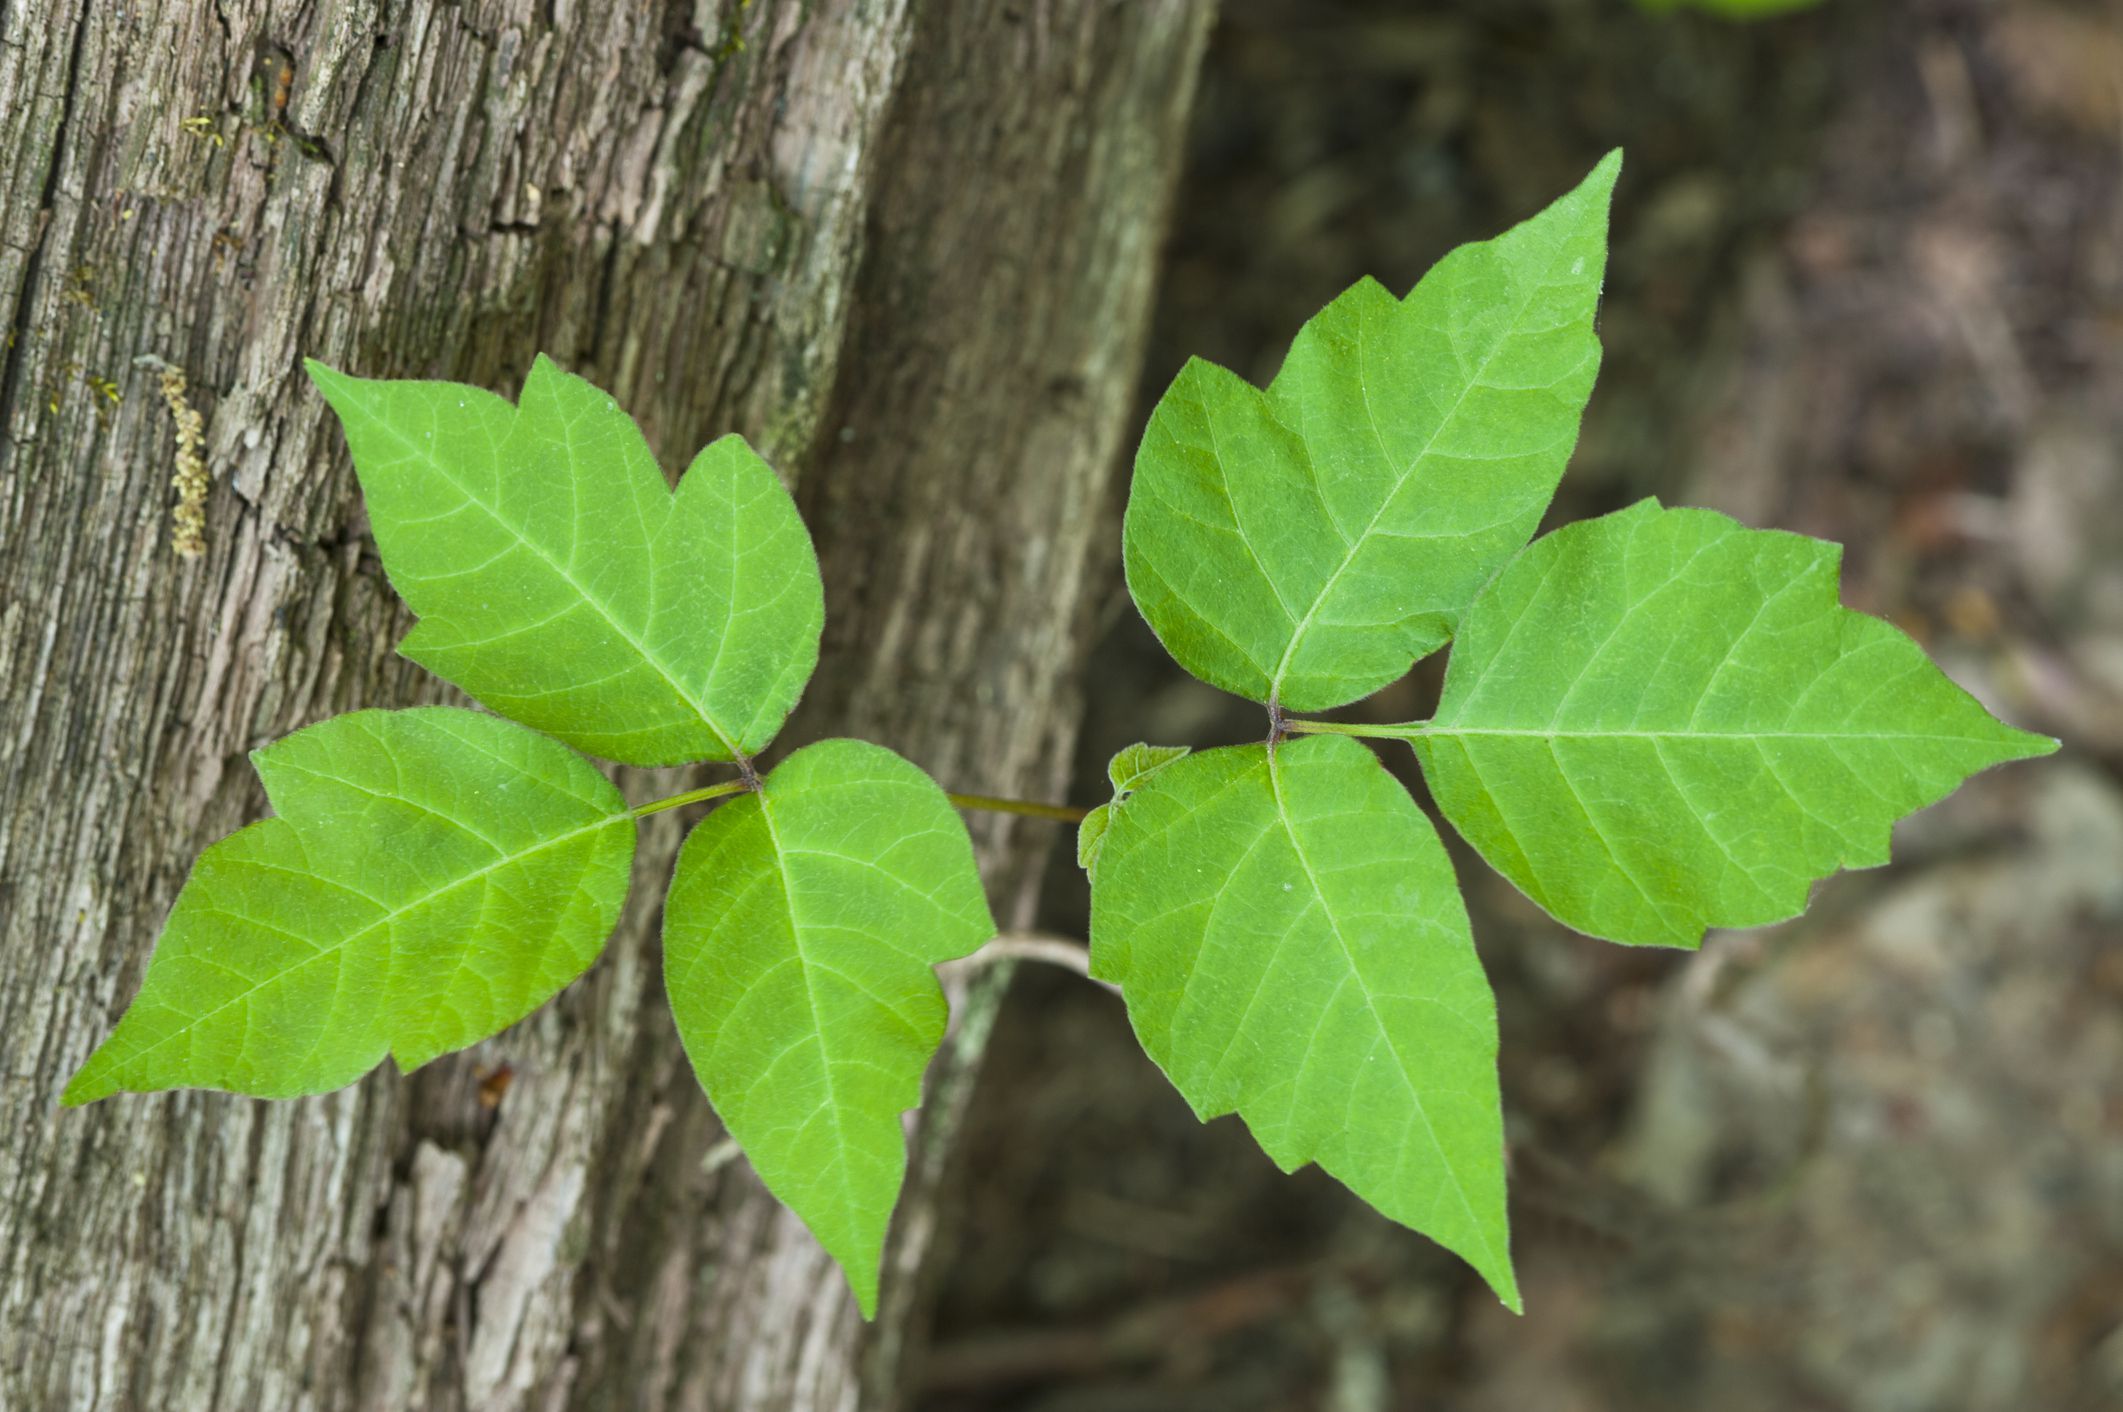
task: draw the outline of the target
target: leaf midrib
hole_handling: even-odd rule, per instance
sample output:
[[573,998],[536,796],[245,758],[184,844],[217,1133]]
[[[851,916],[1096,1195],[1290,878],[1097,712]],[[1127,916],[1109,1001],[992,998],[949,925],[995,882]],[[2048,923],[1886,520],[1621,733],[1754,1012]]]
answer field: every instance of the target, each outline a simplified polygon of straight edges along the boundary
[[803,974],[806,1001],[811,1017],[811,1031],[816,1040],[826,1104],[842,1156],[836,1164],[842,1221],[848,1226],[860,1226],[847,1156],[851,1148],[843,1106],[837,1095],[833,1058],[830,1052],[813,974],[814,965],[803,943],[804,928],[796,913],[795,895],[787,858],[768,798],[767,788],[763,787],[756,792],[760,813],[774,857],[796,957]]
[[1408,739],[1490,737],[1554,740],[1563,739],[1604,740],[1614,739],[1685,740],[1727,740],[1748,741],[1781,739],[1823,741],[1849,740],[1947,742],[1975,745],[1995,743],[1979,736],[1930,733],[1768,730],[1705,731],[1701,730],[1619,730],[1467,727],[1433,724],[1408,733]]
[[[1266,764],[1278,818],[1325,917],[1369,1011],[1376,1018],[1379,1013],[1372,991],[1321,885],[1285,802],[1280,766],[1273,751],[1269,752]],[[1409,1060],[1391,1030],[1381,1019],[1377,1025],[1392,1053],[1414,1109],[1420,1120],[1469,1222],[1469,1226],[1492,1264],[1498,1263],[1498,1254],[1427,1112],[1422,1095],[1413,1078]],[[1509,1270],[1508,1260],[1501,1267]]]

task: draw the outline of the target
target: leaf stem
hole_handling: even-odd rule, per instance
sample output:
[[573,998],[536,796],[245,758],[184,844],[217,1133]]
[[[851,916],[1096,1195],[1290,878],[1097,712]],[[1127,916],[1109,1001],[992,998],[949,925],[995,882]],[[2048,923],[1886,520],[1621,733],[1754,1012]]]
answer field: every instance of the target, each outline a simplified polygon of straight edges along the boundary
[[[981,795],[951,793],[946,796],[956,808],[1008,813],[1071,822],[1081,822],[1090,811],[1078,807]],[[758,777],[748,771],[746,777],[720,783],[658,799],[634,808],[631,812],[638,818],[700,802],[726,797],[759,788]]]
[[745,779],[738,779],[685,792],[653,801],[631,810],[637,818],[695,803],[728,796],[754,788],[754,783]]
[[1090,811],[1078,807],[972,794],[948,793],[947,797],[953,805],[963,810],[980,810],[1006,813],[1071,822],[1081,822]]
[[1283,729],[1291,733],[1314,734],[1334,734],[1370,738],[1413,740],[1430,733],[1430,721],[1399,723],[1357,723],[1285,718],[1282,724]]

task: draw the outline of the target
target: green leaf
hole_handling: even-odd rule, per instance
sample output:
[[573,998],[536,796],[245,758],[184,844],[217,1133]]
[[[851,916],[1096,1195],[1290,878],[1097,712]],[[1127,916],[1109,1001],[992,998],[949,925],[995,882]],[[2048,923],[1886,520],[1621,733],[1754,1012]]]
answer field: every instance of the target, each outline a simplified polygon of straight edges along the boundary
[[1156,746],[1138,743],[1124,748],[1109,761],[1108,774],[1114,790],[1114,802],[1092,808],[1079,825],[1077,851],[1078,866],[1088,873],[1093,872],[1115,804],[1124,800],[1132,790],[1159,770],[1189,754],[1192,747]]
[[1121,750],[1109,762],[1108,771],[1109,779],[1117,797],[1124,796],[1158,771],[1192,753],[1189,746],[1155,746],[1144,743],[1136,743]]
[[1367,278],[1339,297],[1300,331],[1281,370],[1265,393],[1212,363],[1191,360],[1156,407],[1138,453],[1123,535],[1127,581],[1139,609],[1172,655],[1196,677],[1247,698],[1307,712],[1346,704],[1402,676],[1413,661],[1444,645],[1474,593],[1532,534],[1567,463],[1601,357],[1593,325],[1605,266],[1607,211],[1621,159],[1613,153],[1570,195],[1498,239],[1452,251],[1401,301]]
[[717,1113],[768,1188],[800,1217],[847,1274],[865,1317],[874,1315],[885,1235],[906,1167],[901,1114],[919,1103],[922,1073],[943,1038],[947,1006],[930,967],[971,953],[995,934],[965,826],[942,792],[921,770],[880,746],[833,739],[794,752],[768,776],[758,792],[739,795],[694,828],[681,853],[665,910],[664,940],[667,993],[684,1047]]
[[310,361],[309,372],[344,424],[386,571],[421,620],[399,650],[495,710],[596,755],[643,766],[756,755],[779,730],[815,666],[824,611],[815,554],[796,508],[771,471],[738,436],[726,436],[701,451],[673,494],[637,427],[606,395],[540,356],[526,379],[519,407],[478,388],[439,382],[359,380]]
[[174,907],[135,999],[116,1030],[73,1079],[62,1100],[72,1106],[120,1092],[203,1086],[273,1098],[319,1093],[351,1083],[391,1053],[405,1071],[487,1037],[523,1017],[583,972],[598,955],[624,904],[635,843],[634,820],[609,780],[567,748],[506,721],[462,709],[438,708],[348,713],[302,730],[252,755],[277,816],[250,825],[203,852]]
[[1566,527],[1532,545],[1475,602],[1453,651],[1439,710],[1414,743],[1440,808],[1487,860],[1566,926],[1613,941],[1695,947],[1707,927],[1757,927],[1801,913],[1812,881],[1840,868],[1885,864],[1893,821],[1947,795],[1966,777],[1993,764],[2049,753],[2057,743],[2000,725],[1891,625],[1838,606],[1839,546],[1790,533],[1753,531],[1708,510],[1663,510],[1652,501]]
[[1077,859],[1079,867],[1088,874],[1094,874],[1105,836],[1110,824],[1114,805],[1108,803],[1091,808],[1079,825],[1077,839]]
[[1495,1013],[1450,864],[1428,820],[1366,748],[1346,738],[1316,735],[1278,745],[1210,749],[1164,767],[1114,807],[1093,881],[1092,973],[1121,985],[1138,1038],[1203,1120],[1237,1110],[1270,1156],[1286,1171],[1314,1160],[1387,1216],[1426,1234],[1472,1263],[1509,1307],[1520,1307],[1508,1251]]

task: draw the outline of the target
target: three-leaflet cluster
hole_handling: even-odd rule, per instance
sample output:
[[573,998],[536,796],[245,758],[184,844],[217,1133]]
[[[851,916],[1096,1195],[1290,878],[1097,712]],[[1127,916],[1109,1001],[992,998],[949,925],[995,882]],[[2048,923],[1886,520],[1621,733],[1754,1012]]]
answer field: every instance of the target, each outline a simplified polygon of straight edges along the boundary
[[[1837,546],[1650,501],[1532,539],[1568,462],[1602,354],[1595,329],[1618,152],[1554,205],[1501,237],[1453,250],[1403,299],[1365,279],[1307,323],[1267,389],[1196,360],[1155,407],[1138,453],[1123,535],[1128,587],[1150,627],[1189,673],[1269,708],[1268,742],[1212,749],[1135,745],[1112,761],[1113,799],[1084,818],[1077,845],[1092,886],[1091,973],[1119,985],[1141,1043],[1203,1119],[1235,1110],[1281,1167],[1317,1162],[1380,1211],[1460,1254],[1514,1310],[1495,1009],[1450,862],[1429,819],[1358,736],[1407,742],[1443,815],[1484,858],[1565,927],[1621,943],[1697,947],[1709,927],[1755,927],[1799,914],[1819,877],[1886,862],[1892,824],[1992,764],[2049,753],[2057,742],[2002,726],[1891,625],[1840,606]],[[633,422],[604,393],[539,357],[517,403],[456,383],[360,380],[311,362],[310,374],[343,423],[386,571],[420,620],[398,649],[489,708],[359,711],[309,726],[253,756],[276,814],[205,850],[177,900],[130,1009],[65,1090],[67,1104],[188,1085],[283,1098],[345,1086],[390,1056],[405,1070],[487,1038],[540,1006],[595,962],[629,895],[640,815],[720,795],[683,844],[663,905],[665,988],[679,1036],[710,1101],[757,1171],[843,1267],[865,1317],[874,1313],[885,1238],[907,1164],[901,1126],[947,1020],[933,967],[977,950],[995,931],[954,797],[882,745],[827,739],[756,770],[817,664],[824,596],[811,539],[774,472],[734,435],[703,449],[673,491]],[[1365,698],[1449,643],[1452,653],[1434,717],[1392,726],[1304,718]],[[631,810],[589,755],[634,766],[724,762],[739,779]]]

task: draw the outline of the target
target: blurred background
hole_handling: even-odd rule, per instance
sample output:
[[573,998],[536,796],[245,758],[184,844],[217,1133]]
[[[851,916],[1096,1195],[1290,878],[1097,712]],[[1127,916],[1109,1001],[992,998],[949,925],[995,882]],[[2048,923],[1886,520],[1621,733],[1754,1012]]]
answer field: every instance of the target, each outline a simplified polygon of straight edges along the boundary
[[[1464,1409],[1469,1412],[2123,1409],[2123,165],[2123,4],[2079,0],[1839,0],[1742,23],[1704,8],[1611,1],[1226,0],[1205,72],[1141,401],[1143,413],[1190,353],[1266,382],[1302,320],[1365,273],[1401,292],[1453,244],[1494,235],[1568,189],[1609,147],[1627,148],[1602,325],[1607,360],[1551,524],[1654,496],[1845,542],[1844,601],[1897,622],[1997,713],[2066,741],[2055,758],[1983,776],[1898,830],[1896,866],[1827,881],[1806,919],[1762,932],[1714,933],[1699,954],[1622,949],[1565,933],[1450,839],[1499,1001],[1522,1320],[1425,1240],[1383,1221],[1317,1170],[1280,1176],[1233,1117],[1202,1127],[1133,1042],[1117,999],[1063,972],[1028,968],[1014,984],[959,1152],[935,1326],[911,1401],[924,1409]],[[1121,592],[1116,535],[1108,619],[1074,797],[1102,800],[1106,756],[1134,739],[1203,745],[1258,738],[1259,711],[1191,681],[1168,662]],[[1086,893],[1058,838],[1046,926],[1083,937]],[[1378,720],[1427,716],[1442,659],[1355,710]]]

